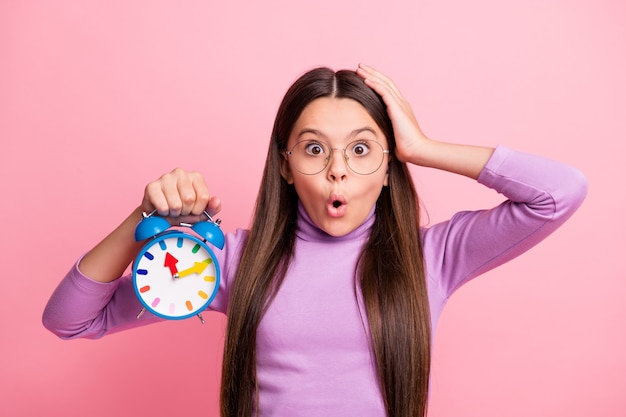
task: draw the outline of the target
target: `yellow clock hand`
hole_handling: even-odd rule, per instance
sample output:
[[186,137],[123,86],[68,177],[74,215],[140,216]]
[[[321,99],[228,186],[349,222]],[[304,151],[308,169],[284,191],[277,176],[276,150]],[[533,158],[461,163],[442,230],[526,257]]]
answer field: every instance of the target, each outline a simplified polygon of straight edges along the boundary
[[184,270],[178,272],[178,277],[181,278],[194,274],[200,274],[205,270],[209,263],[211,263],[211,259],[207,259],[201,262],[195,262],[193,266]]

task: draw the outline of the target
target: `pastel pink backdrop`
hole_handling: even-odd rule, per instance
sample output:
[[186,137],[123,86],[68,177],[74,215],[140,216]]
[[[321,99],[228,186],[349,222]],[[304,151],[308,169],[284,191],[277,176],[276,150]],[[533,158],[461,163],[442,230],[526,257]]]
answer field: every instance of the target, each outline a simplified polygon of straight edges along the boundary
[[[139,203],[145,183],[178,166],[202,171],[223,202],[223,227],[228,231],[248,226],[276,107],[287,87],[300,73],[316,65],[353,68],[362,60],[388,73],[409,99],[425,132],[435,139],[487,145],[501,144],[565,161],[582,169],[591,181],[588,200],[570,222],[530,253],[468,284],[455,295],[445,311],[436,336],[430,416],[623,416],[626,373],[624,232],[624,143],[626,132],[626,4],[618,0],[534,0],[523,2],[442,0],[369,2],[319,0],[313,3],[282,0],[255,2],[72,1],[0,1],[0,209],[3,222],[0,243],[2,278],[0,286],[0,416],[216,415],[224,319],[210,314],[204,327],[196,320],[161,324],[92,341],[60,341],[41,327],[40,317],[47,298],[73,262],[123,219]],[[500,197],[468,180],[415,167],[414,174],[432,224],[459,210],[486,207],[500,202]]]

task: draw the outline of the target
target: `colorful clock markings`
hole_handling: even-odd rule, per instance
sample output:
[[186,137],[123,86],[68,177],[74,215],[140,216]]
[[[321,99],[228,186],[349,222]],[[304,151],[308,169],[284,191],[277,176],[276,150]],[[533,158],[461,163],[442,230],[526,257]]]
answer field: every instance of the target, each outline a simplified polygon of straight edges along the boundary
[[215,276],[210,276],[208,275],[204,277],[204,281],[209,282],[215,282],[216,279]]
[[167,249],[167,245],[165,241],[166,240],[162,240],[158,242],[161,249],[161,250],[165,251]]
[[194,310],[193,309],[193,305],[190,300],[188,300],[185,302],[186,308],[190,311]]
[[203,291],[199,290],[201,291],[198,291],[198,295],[202,298],[206,300],[207,299],[209,298],[208,294],[207,294]]
[[157,307],[161,300],[157,297],[158,298],[155,298],[151,304],[152,308]]
[[137,269],[136,272],[137,275],[147,275],[148,273],[148,271],[144,269]]
[[153,256],[150,252],[146,251],[144,254],[144,258],[145,257],[149,260],[153,260],[154,258],[154,254]]
[[178,248],[182,248],[183,244],[183,238],[181,237],[180,236],[177,240],[177,244],[176,244]]
[[169,308],[169,312],[172,316],[175,312],[175,303],[170,303]]
[[150,291],[151,287],[148,285],[146,285],[139,289],[139,290],[140,293],[144,293]]
[[201,245],[200,244],[196,244],[192,249],[192,253],[194,253],[194,254],[198,252],[201,247]]

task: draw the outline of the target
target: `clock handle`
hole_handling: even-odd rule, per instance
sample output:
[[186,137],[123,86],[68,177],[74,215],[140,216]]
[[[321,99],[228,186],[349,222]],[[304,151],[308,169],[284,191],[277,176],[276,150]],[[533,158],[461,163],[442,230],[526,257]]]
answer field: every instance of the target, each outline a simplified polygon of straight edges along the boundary
[[213,219],[205,209],[203,212],[203,213],[207,218],[210,222],[215,223],[218,227],[221,223],[221,219]]

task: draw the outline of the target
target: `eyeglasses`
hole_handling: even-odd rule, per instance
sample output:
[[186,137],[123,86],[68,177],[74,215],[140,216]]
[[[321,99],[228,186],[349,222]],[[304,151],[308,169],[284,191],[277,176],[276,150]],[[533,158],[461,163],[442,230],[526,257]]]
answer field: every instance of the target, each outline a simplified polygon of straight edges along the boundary
[[332,151],[342,151],[345,161],[350,170],[360,175],[368,175],[373,173],[380,168],[384,160],[384,155],[389,153],[389,150],[385,150],[380,143],[373,140],[358,140],[350,143],[344,148],[332,148],[324,142],[312,140],[304,140],[295,144],[293,148],[285,153],[290,158],[294,168],[299,172],[306,175],[313,175],[319,173],[325,169],[329,163],[332,156]]

